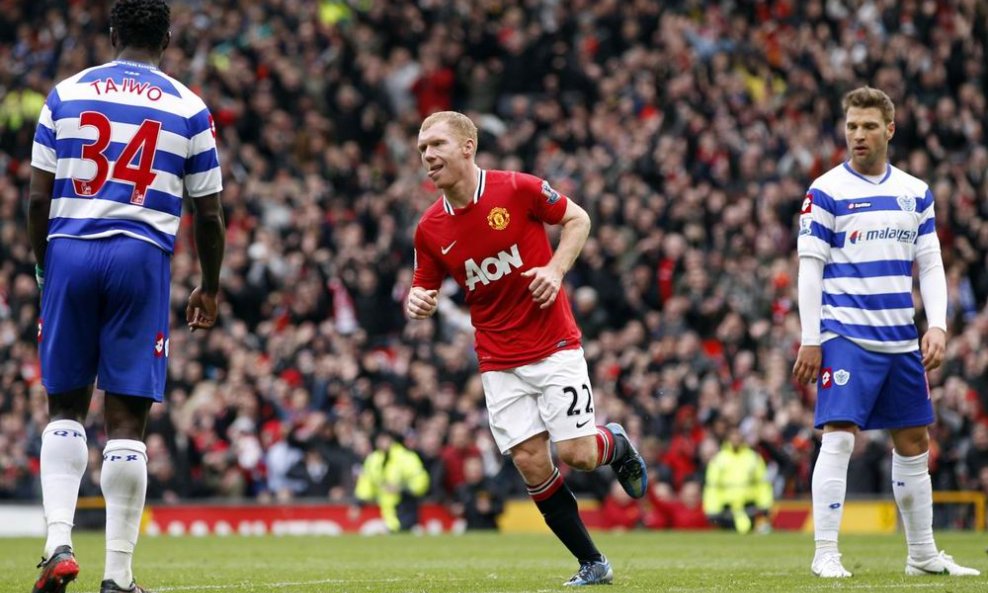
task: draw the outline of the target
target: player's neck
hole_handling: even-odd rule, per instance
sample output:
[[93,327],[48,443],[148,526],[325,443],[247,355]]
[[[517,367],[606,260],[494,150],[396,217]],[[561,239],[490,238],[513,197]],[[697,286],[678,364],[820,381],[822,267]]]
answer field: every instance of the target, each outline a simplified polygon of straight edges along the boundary
[[856,163],[852,158],[850,164],[850,165],[853,170],[860,175],[874,177],[884,175],[887,171],[888,163],[887,156],[883,155],[883,157],[875,160],[875,162],[867,166]]
[[121,50],[114,59],[118,61],[122,61],[147,64],[156,68],[158,67],[161,57],[159,53],[148,50],[127,47]]
[[478,182],[478,170],[476,166],[471,164],[467,173],[457,183],[450,187],[444,189],[444,195],[449,203],[455,208],[462,208],[472,203]]

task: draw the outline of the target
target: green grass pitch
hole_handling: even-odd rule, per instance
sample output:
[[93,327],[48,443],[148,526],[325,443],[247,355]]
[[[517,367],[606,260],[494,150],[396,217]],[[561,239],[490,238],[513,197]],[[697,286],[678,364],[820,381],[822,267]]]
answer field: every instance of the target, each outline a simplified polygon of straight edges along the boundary
[[[434,536],[398,535],[394,536],[141,538],[134,565],[139,582],[155,593],[179,592],[406,593],[510,593],[564,591],[560,584],[575,572],[576,563],[553,537],[540,535],[471,534]],[[901,591],[959,593],[988,592],[988,577],[904,577],[905,546],[902,536],[844,536],[841,544],[845,565],[856,576],[840,581],[816,579],[808,572],[813,540],[809,534],[778,533],[742,536],[731,533],[595,533],[595,540],[614,565],[615,583],[607,592],[754,592],[761,593],[809,591]],[[30,592],[43,541],[30,539],[0,539],[0,592]],[[74,540],[82,570],[79,579],[68,588],[69,593],[98,593],[103,563],[103,540],[101,534],[77,533]],[[984,533],[937,533],[938,544],[963,564],[988,572],[987,537]]]

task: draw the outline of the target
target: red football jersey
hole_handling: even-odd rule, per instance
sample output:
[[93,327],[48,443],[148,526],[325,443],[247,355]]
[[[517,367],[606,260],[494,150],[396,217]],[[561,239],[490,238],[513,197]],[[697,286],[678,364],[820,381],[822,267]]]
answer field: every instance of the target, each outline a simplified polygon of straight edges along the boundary
[[471,204],[456,210],[443,196],[423,213],[415,234],[415,267],[413,285],[437,290],[446,275],[452,276],[465,292],[475,331],[475,344],[481,371],[509,369],[539,361],[560,350],[579,348],[581,336],[565,292],[561,289],[553,305],[541,310],[528,289],[531,279],[522,276],[523,271],[548,264],[553,254],[544,223],[557,224],[564,215],[569,200],[551,188],[548,183],[532,175],[508,171],[480,170],[478,186]]

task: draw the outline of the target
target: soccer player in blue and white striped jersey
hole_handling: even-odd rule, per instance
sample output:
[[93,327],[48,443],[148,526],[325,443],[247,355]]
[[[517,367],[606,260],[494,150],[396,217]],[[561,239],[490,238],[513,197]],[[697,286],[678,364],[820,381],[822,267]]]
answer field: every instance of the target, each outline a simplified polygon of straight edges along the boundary
[[30,190],[29,230],[42,294],[38,338],[43,383],[48,393],[50,421],[43,432],[40,470],[48,536],[35,593],[61,593],[80,571],[72,550],[71,531],[79,487],[88,459],[84,424],[95,382],[105,393],[106,442],[100,482],[106,504],[106,562],[101,593],[142,592],[134,582],[131,565],[145,498],[147,475],[144,436],[150,404],[163,399],[168,354],[170,261],[180,223],[183,195],[192,198],[196,244],[202,271],[201,285],[192,292],[186,312],[189,329],[209,329],[215,322],[219,274],[224,248],[224,227],[220,202],[221,178],[212,119],[202,99],[156,67],[170,39],[170,11],[164,0],[119,0],[111,10],[111,41],[118,55],[114,61],[83,71],[57,84],[46,100],[35,132]]
[[[851,159],[815,180],[803,200],[798,231],[799,276],[798,285],[802,340],[793,372],[800,383],[817,382],[816,427],[823,429],[822,446],[813,472],[812,489],[816,550],[810,570],[823,578],[851,577],[840,561],[837,540],[845,500],[847,469],[858,430],[888,429],[893,440],[892,487],[902,518],[908,549],[906,575],[943,574],[959,576],[980,574],[977,570],[961,566],[935,546],[932,527],[932,487],[928,469],[929,425],[934,419],[926,372],[940,366],[945,352],[947,290],[939,243],[935,229],[934,200],[927,184],[888,163],[888,144],[895,132],[893,101],[881,90],[863,86],[844,96],[845,136]],[[915,324],[912,296],[914,262],[918,266],[920,289],[929,326],[920,341]]]

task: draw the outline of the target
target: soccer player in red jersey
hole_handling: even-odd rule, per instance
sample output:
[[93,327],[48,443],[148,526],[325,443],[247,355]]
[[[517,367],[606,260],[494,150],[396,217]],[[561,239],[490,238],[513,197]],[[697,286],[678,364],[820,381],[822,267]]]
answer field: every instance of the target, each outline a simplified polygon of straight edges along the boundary
[[[610,583],[614,575],[610,564],[593,543],[579,515],[575,498],[553,463],[549,443],[554,442],[562,462],[585,472],[610,463],[627,494],[640,499],[647,490],[646,465],[618,423],[596,427],[591,384],[577,326],[561,282],[587,240],[591,220],[582,208],[537,177],[517,172],[480,169],[475,163],[477,128],[467,116],[446,110],[429,116],[422,122],[417,145],[428,176],[444,194],[422,216],[415,234],[415,273],[407,304],[408,317],[423,320],[436,312],[439,286],[448,274],[464,289],[476,335],[476,347],[493,436],[502,452],[510,453],[547,525],[579,561],[581,569],[565,584],[577,586]],[[553,253],[544,224],[562,226],[560,241]]]

